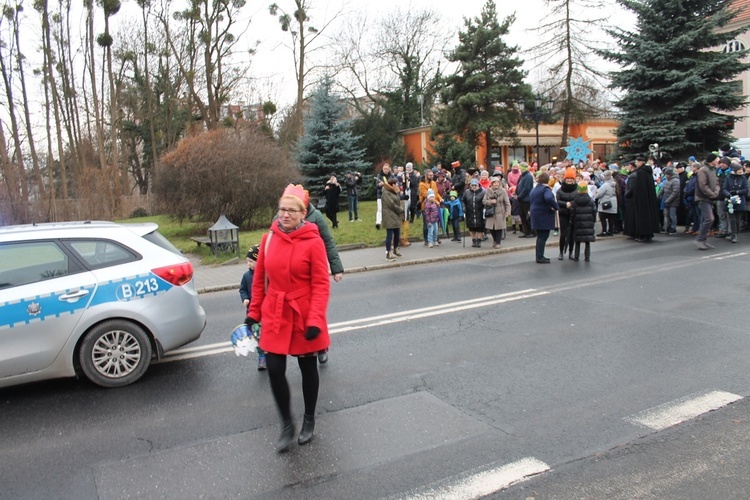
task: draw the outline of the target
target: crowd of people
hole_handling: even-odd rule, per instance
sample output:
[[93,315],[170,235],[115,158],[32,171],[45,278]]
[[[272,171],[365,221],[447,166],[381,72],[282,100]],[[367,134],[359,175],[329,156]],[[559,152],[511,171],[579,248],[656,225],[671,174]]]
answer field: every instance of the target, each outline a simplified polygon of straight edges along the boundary
[[[707,239],[711,235],[737,243],[740,232],[747,227],[746,199],[750,164],[738,151],[726,146],[717,152],[708,154],[701,163],[691,156],[685,161],[660,161],[642,156],[623,163],[614,162],[609,164],[596,160],[574,164],[562,162],[540,166],[515,161],[507,170],[501,164],[490,170],[482,166],[463,170],[459,161],[446,168],[439,164],[421,172],[410,163],[394,167],[386,163],[374,177],[377,202],[376,229],[386,228],[385,259],[390,262],[401,256],[399,248],[411,245],[409,238],[415,220],[422,219],[422,238],[424,245],[433,248],[442,244],[442,240],[461,241],[460,235],[470,235],[473,247],[480,247],[484,241],[499,249],[509,227],[520,238],[537,238],[537,263],[549,263],[544,254],[544,246],[549,235],[559,236],[559,259],[579,260],[582,245],[585,262],[590,260],[591,244],[595,239],[623,233],[636,242],[651,242],[656,233],[675,234],[681,225],[685,232],[696,236],[695,245],[702,250],[713,248]],[[358,221],[356,209],[350,206],[350,220]],[[335,214],[328,214],[335,228]],[[595,229],[597,220],[601,226],[599,232]],[[540,185],[547,186],[549,191],[541,190]]]
[[[441,236],[457,241],[468,231],[474,248],[490,238],[494,249],[501,246],[510,225],[520,238],[536,237],[536,263],[551,263],[544,253],[549,235],[559,236],[559,259],[579,260],[582,246],[585,262],[591,260],[591,244],[597,238],[623,233],[636,242],[651,242],[656,233],[674,234],[682,224],[685,232],[696,235],[695,245],[703,251],[714,247],[707,240],[711,235],[737,243],[739,233],[748,226],[746,207],[750,163],[730,148],[721,154],[709,153],[701,164],[692,157],[686,162],[659,162],[640,156],[624,165],[594,161],[574,165],[564,162],[539,167],[516,161],[507,172],[499,165],[491,173],[483,167],[464,169],[455,161],[449,171],[439,165],[421,174],[411,163],[392,169],[387,163],[375,177],[377,197],[376,229],[386,229],[385,249],[388,262],[402,256],[400,247],[409,245],[409,226],[421,217],[424,246],[439,246]],[[302,186],[289,184],[280,198],[278,212],[266,236],[247,253],[248,270],[241,280],[240,295],[247,312],[245,322],[250,332],[263,328],[258,340],[258,370],[268,371],[272,394],[281,420],[281,433],[275,447],[280,453],[289,450],[296,433],[291,411],[290,392],[286,376],[287,355],[295,356],[301,373],[304,413],[297,443],[303,446],[313,440],[319,383],[318,363],[325,363],[330,342],[326,314],[330,291],[329,270],[335,282],[341,281],[344,270],[330,231],[320,211],[311,205],[309,194]],[[334,175],[325,184],[325,213],[337,229],[338,196],[342,189]],[[357,192],[362,175],[348,172],[345,184],[348,193],[350,221],[358,221]],[[595,229],[597,215],[602,228],[598,235]]]

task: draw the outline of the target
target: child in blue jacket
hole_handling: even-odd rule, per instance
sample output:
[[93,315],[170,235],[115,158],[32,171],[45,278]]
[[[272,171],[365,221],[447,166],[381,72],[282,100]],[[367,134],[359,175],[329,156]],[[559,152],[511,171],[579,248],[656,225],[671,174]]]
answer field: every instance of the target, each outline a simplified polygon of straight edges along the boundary
[[[243,275],[240,286],[239,291],[243,304],[246,308],[246,314],[251,300],[253,275],[259,251],[258,245],[254,245],[246,254],[246,261],[248,269]],[[258,365],[257,369],[260,371],[266,370],[266,360],[264,351],[257,347],[258,359]]]

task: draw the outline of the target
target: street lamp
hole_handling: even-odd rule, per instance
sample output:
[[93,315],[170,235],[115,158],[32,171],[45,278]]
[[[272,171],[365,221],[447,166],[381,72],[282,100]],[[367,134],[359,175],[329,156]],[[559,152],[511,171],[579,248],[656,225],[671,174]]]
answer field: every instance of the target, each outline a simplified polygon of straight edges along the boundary
[[536,158],[539,163],[539,126],[540,122],[551,117],[554,105],[554,101],[551,97],[545,101],[539,93],[535,97],[535,106],[533,111],[529,112],[525,112],[525,102],[523,99],[519,99],[516,103],[517,108],[524,118],[531,119],[535,122],[536,140]]

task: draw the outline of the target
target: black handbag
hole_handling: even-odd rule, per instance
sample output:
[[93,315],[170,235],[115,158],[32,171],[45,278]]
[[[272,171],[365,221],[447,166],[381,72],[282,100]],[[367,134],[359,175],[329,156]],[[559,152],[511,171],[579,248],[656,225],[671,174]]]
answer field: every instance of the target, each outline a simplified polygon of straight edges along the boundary
[[607,201],[602,203],[602,209],[607,210],[612,208],[612,203],[611,201]]
[[485,215],[485,217],[493,217],[495,214],[495,205],[492,205],[485,207],[484,213]]

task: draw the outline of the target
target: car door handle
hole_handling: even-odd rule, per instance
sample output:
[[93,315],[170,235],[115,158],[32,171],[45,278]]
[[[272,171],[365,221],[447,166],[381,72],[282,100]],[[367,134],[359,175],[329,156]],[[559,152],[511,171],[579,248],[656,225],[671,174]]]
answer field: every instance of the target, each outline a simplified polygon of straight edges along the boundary
[[59,296],[59,300],[71,301],[75,301],[82,297],[83,297],[89,294],[89,291],[85,289],[80,289],[76,291]]

